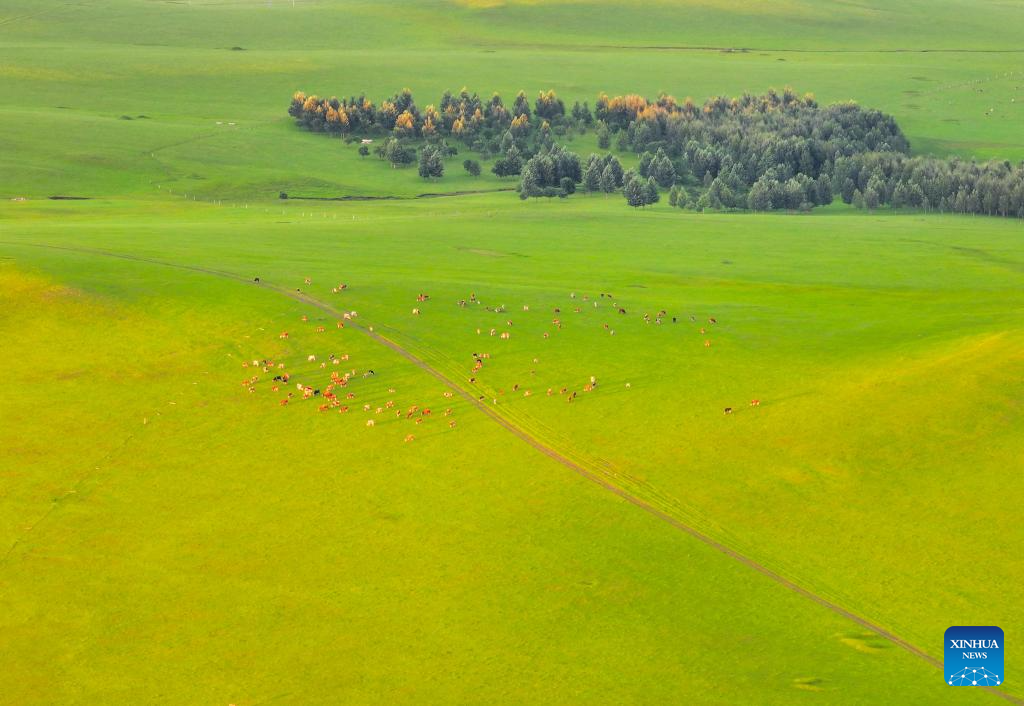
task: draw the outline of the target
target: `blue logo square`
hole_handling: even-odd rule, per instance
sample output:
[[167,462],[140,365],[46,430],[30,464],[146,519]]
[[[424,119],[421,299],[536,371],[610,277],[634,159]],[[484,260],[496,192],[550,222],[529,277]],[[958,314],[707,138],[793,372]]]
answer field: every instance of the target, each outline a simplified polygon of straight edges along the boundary
[[997,626],[954,626],[945,631],[944,665],[946,684],[958,686],[999,686],[1004,680],[1004,632]]

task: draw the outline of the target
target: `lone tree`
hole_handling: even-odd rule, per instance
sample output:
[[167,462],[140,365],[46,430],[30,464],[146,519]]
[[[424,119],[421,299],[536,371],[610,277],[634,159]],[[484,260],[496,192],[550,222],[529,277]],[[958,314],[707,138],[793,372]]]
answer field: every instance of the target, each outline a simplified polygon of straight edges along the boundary
[[623,194],[628,204],[633,207],[641,207],[646,205],[646,184],[642,178],[635,174],[630,174],[623,187]]
[[369,149],[367,145],[361,144],[358,149],[358,154],[363,158],[369,155]]
[[649,176],[652,176],[661,187],[668,188],[674,184],[676,177],[676,172],[673,163],[660,148],[655,158],[651,163]]
[[600,190],[606,194],[615,192],[617,190],[616,175],[614,170],[611,164],[607,164],[604,168],[601,174],[599,184]]
[[481,167],[478,161],[470,159],[468,159],[463,162],[463,166],[465,170],[470,176],[479,177],[481,173]]
[[660,195],[658,189],[658,185],[654,178],[655,177],[649,177],[645,186],[644,187],[644,193],[645,205],[648,205],[656,203],[660,200]]
[[591,155],[583,174],[582,184],[585,191],[589,193],[599,191],[602,171],[601,164],[595,155]]
[[406,146],[398,139],[390,138],[383,151],[383,155],[391,164],[393,168],[410,164],[416,160],[416,153],[414,149]]
[[418,173],[422,178],[439,178],[443,176],[444,170],[444,163],[442,155],[442,151],[438,146],[430,145],[425,145],[420,153]]
[[513,143],[506,153],[505,157],[498,159],[492,168],[492,172],[499,177],[511,176],[520,174],[523,167],[523,161],[519,150]]

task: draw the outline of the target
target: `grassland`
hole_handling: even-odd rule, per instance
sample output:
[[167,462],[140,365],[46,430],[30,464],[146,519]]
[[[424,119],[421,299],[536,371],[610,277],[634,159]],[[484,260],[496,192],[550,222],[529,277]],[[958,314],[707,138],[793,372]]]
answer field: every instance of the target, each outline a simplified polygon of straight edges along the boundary
[[[320,310],[246,281],[255,276],[347,311],[484,401],[507,422],[650,506],[940,659],[942,631],[950,624],[993,624],[1020,635],[1021,527],[1024,381],[1024,245],[1019,221],[855,212],[839,205],[806,216],[681,214],[664,204],[636,213],[614,197],[521,203],[508,193],[374,202],[277,202],[276,194],[401,196],[508,186],[495,178],[452,174],[430,185],[329,139],[296,131],[283,114],[291,90],[388,93],[407,84],[420,97],[467,85],[478,91],[552,87],[568,99],[591,99],[600,90],[704,96],[792,84],[826,101],[849,98],[895,113],[917,151],[1021,159],[1021,11],[998,3],[777,4],[767,13],[748,3],[410,3],[406,5],[283,2],[66,4],[47,1],[0,7],[1,194],[30,200],[0,203],[0,332],[9,379],[0,389],[0,660],[9,703],[676,703],[739,704],[996,703],[994,693],[944,687],[935,666],[641,510],[530,447],[409,360]],[[313,402],[280,406],[266,379],[247,392],[242,361],[272,356],[310,385],[324,382],[308,355],[348,354],[359,376],[349,414],[318,413]],[[388,400],[435,409],[423,425],[361,411]],[[571,404],[546,389],[580,388],[593,374],[600,385]],[[1012,648],[1003,695],[1024,699]],[[679,322],[646,325],[640,315],[664,309]],[[492,354],[470,386],[471,353]],[[91,196],[89,201],[45,201],[52,194]],[[456,306],[473,291],[485,304]]]

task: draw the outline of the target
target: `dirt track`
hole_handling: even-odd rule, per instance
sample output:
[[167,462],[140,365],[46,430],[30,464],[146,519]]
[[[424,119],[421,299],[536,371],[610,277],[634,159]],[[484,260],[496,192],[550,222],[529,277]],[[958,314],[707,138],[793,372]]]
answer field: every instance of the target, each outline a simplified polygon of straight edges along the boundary
[[[616,486],[597,473],[581,465],[516,425],[482,402],[469,391],[395,342],[351,320],[346,324],[395,352],[447,386],[503,428],[542,454],[662,521],[728,556],[782,586],[818,604],[880,636],[938,669],[942,669],[942,662],[890,631],[797,584],[763,565],[675,518],[640,498]],[[196,272],[231,280],[272,291],[315,308],[336,318],[342,318],[342,312],[328,304],[299,291],[289,289],[266,282],[255,283],[252,279],[230,272],[157,260],[125,254],[94,249],[30,243],[0,242],[0,244],[40,248],[121,259]],[[1012,703],[1024,705],[1023,700],[992,687],[980,687],[990,693]]]

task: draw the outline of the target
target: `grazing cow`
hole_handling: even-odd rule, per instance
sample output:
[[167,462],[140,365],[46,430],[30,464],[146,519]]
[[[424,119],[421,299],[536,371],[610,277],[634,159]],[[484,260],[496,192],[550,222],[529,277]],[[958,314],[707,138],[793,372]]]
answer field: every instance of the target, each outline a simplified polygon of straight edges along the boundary
[[260,282],[260,277],[255,277],[254,280],[255,283],[259,284]]
[[450,420],[449,423],[449,428],[454,428],[456,425],[456,421],[454,420]]
[[307,315],[302,315],[301,320],[301,321],[306,322],[308,321],[308,317]]
[[625,309],[620,307],[618,310],[618,313],[622,315],[624,315],[627,313]]
[[406,443],[414,441],[415,437],[411,434],[410,434],[406,436],[404,440]]
[[289,337],[289,333],[287,332],[283,332],[279,334],[279,338],[282,339],[288,339]]
[[280,406],[284,406],[288,405],[289,401],[288,399],[283,399],[279,401]]
[[424,408],[421,412],[421,416],[429,416],[433,413],[432,412],[429,408]]
[[632,388],[631,387],[631,383],[627,382],[626,384],[625,382],[625,387],[628,389]]
[[714,317],[710,318],[709,317],[708,322],[711,324],[716,324],[717,322],[716,318],[712,318]]
[[755,407],[759,406],[760,404],[760,400],[758,399],[754,399],[750,401],[750,406]]
[[705,340],[704,342],[704,346],[707,347],[711,347],[711,341],[709,340]]
[[724,409],[724,414],[729,415],[733,413],[733,409],[731,407],[727,407],[725,408]]
[[367,419],[366,425],[367,427],[371,427],[375,426],[375,422],[373,419],[369,419],[368,421]]

